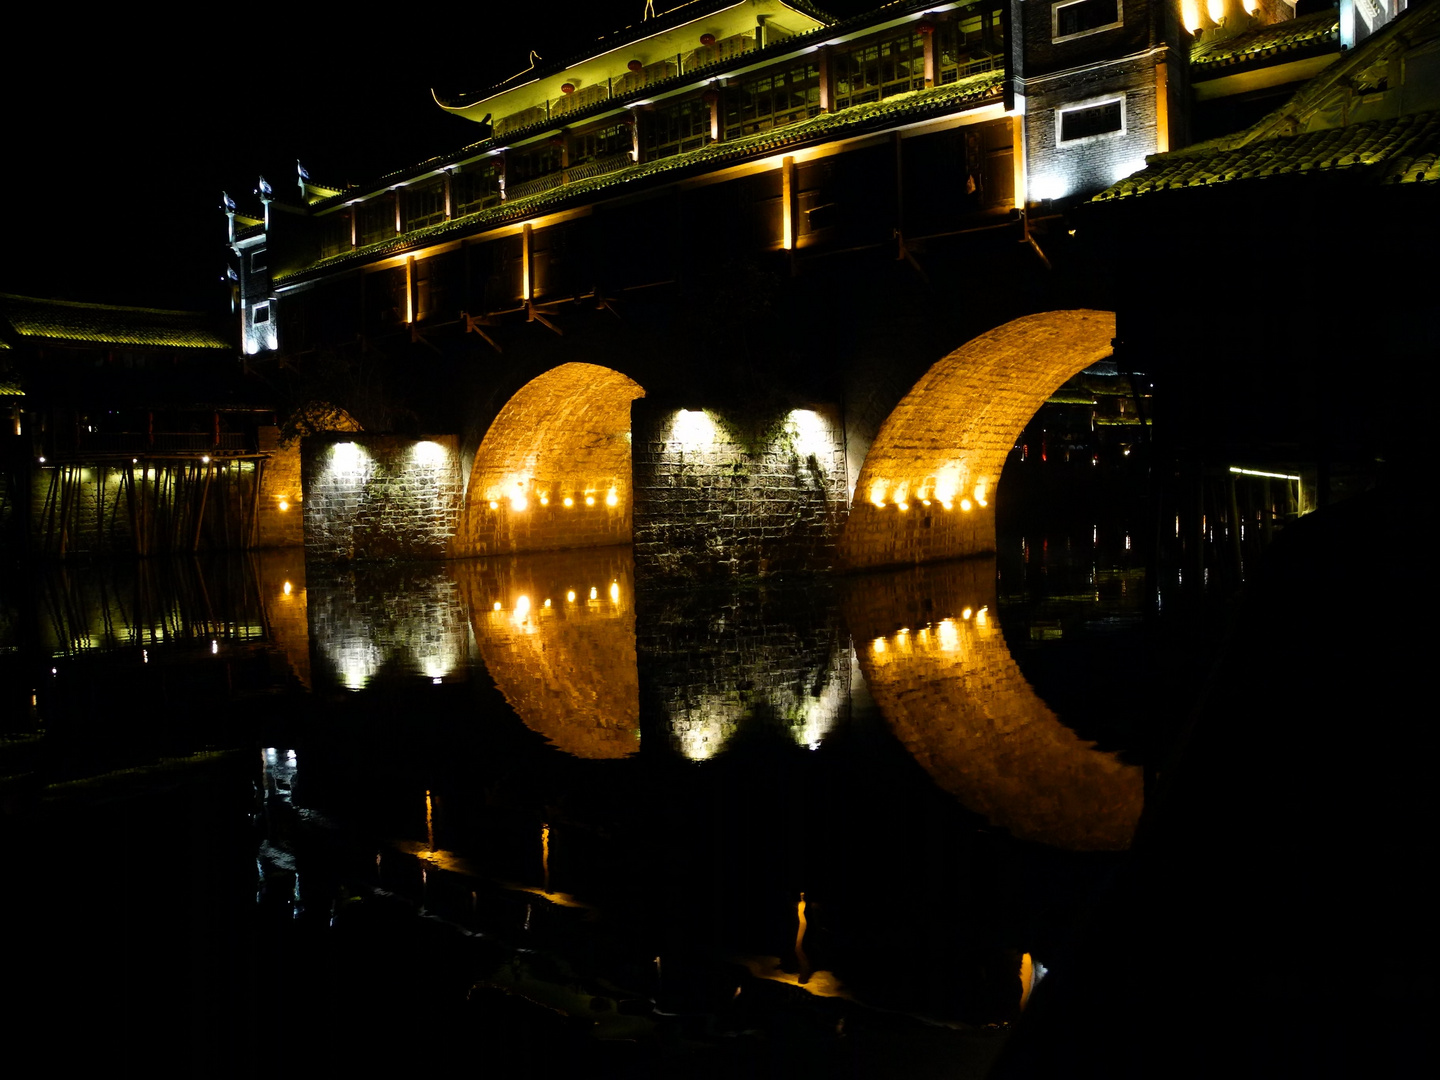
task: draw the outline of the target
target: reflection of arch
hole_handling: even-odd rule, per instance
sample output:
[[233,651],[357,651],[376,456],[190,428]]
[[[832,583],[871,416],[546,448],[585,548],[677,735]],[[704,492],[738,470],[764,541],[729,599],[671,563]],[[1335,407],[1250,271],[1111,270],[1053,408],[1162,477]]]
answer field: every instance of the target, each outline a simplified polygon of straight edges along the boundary
[[630,403],[645,392],[636,382],[611,369],[586,363],[567,363],[531,380],[508,401],[486,433],[477,452],[467,493],[457,553],[478,555],[601,546],[629,542],[632,537]]
[[528,555],[512,558],[459,561],[451,564],[471,615],[477,646],[487,671],[523,723],[563,751],[582,758],[618,758],[639,749],[639,699],[633,585],[633,556],[627,547],[597,551]]
[[842,563],[852,568],[905,564],[994,551],[994,494],[1006,457],[1021,431],[1050,394],[1068,379],[1111,354],[1115,327],[1113,312],[1067,310],[1022,317],[976,338],[936,363],[895,408],[880,429],[860,472],[853,506],[841,542]]
[[994,615],[995,563],[986,558],[851,579],[845,606],[859,661],[871,693],[895,734],[937,783],[971,809],[1020,838],[1074,850],[1119,850],[1129,846],[1143,803],[1142,769],[1122,763],[1114,754],[1099,751],[1060,722],[1029,685],[1010,654]]

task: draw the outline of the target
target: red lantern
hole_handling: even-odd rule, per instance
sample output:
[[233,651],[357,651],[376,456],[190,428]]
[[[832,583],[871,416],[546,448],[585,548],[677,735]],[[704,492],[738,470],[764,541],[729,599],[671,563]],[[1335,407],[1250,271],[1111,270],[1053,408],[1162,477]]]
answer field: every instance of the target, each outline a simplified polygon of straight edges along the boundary
[[632,72],[639,72],[643,70],[644,65],[639,59],[633,59],[627,63],[628,70]]
[[712,46],[716,43],[716,39],[714,35],[710,33],[705,33],[701,35],[700,40],[702,46],[708,47]]
[[573,94],[576,88],[574,84],[566,81],[561,87],[562,93],[567,94]]
[[933,34],[936,29],[934,22],[928,21],[921,21],[917,26],[917,30],[920,34],[927,35]]

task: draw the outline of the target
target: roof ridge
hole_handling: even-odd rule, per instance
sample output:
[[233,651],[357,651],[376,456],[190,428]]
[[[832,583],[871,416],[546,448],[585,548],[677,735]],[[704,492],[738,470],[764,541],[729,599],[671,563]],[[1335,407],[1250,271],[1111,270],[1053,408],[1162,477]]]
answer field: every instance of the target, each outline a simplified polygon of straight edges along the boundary
[[190,315],[205,318],[211,318],[210,313],[189,309],[175,309],[155,308],[131,305],[121,305],[31,296],[4,292],[0,292],[0,302],[12,300],[74,308],[92,309],[168,315]]

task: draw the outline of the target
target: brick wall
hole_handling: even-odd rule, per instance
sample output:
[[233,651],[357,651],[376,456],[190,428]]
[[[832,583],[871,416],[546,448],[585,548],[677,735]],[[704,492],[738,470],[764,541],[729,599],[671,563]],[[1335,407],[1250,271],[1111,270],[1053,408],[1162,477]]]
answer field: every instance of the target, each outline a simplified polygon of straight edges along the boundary
[[974,811],[1018,837],[1074,850],[1120,850],[1129,846],[1143,803],[1143,771],[1077,737],[1034,692],[1012,658],[997,619],[994,559],[976,559],[846,580],[845,615],[855,642],[857,659],[870,691],[891,729],[937,784]]
[[637,383],[616,371],[597,365],[573,362],[560,365],[528,382],[508,401],[484,435],[474,461],[451,554],[461,557],[627,544],[632,536],[630,402],[645,393]]
[[258,508],[257,547],[277,547],[302,546],[304,542],[304,528],[299,439],[282,446],[279,441],[279,429],[273,426],[262,426],[258,431],[259,450],[270,455],[262,466],[261,489]]
[[831,569],[835,562],[836,541],[846,513],[847,491],[843,427],[837,407],[826,406],[793,412],[761,434],[746,434],[754,426],[748,418],[718,410],[683,410],[644,399],[632,404],[635,561],[640,580],[688,578],[705,579]]
[[300,445],[306,555],[322,560],[398,558],[444,558],[448,554],[459,516],[461,487],[456,437],[438,436],[422,439],[354,433],[326,433],[303,437]]
[[[1143,165],[1145,156],[1156,152],[1157,129],[1155,59],[1142,58],[1109,64],[1030,86],[1026,109],[1028,201],[1093,194]],[[1057,109],[1088,102],[1097,103],[1112,99],[1123,99],[1123,132],[1102,134],[1064,143],[1057,142]]]
[[1112,353],[1114,313],[1073,309],[1018,318],[976,338],[936,363],[898,404],[873,441],[855,489],[855,498],[839,548],[842,564],[851,569],[922,562],[994,551],[994,504],[1005,459],[1019,433],[1049,395],[1072,376]]

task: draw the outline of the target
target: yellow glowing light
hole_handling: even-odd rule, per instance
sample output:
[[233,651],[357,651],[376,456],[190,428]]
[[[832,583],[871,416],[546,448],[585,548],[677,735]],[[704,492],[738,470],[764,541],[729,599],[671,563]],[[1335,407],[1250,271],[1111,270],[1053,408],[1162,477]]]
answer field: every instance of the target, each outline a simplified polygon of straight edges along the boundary
[[489,508],[492,510],[497,510],[499,507],[499,503],[495,500],[491,500],[489,503]]
[[598,599],[598,589],[592,586],[589,595],[589,599],[593,601]]
[[211,461],[208,455],[205,456],[202,456],[202,463],[208,464]]
[[493,610],[498,611],[502,610],[502,605],[500,601],[496,601],[493,605]]
[[283,499],[279,501],[278,507],[280,511],[288,511],[289,507],[289,502]]
[[922,499],[922,503],[925,507],[929,507],[931,505],[931,501],[928,499]]
[[539,498],[540,504],[543,506],[548,506],[549,502],[548,494],[542,493]]
[[609,490],[606,499],[607,505],[613,507],[617,505],[619,501],[617,491],[613,488]]
[[1207,10],[1212,22],[1221,23],[1224,17],[1225,0],[1207,0]]
[[953,509],[953,505],[951,501],[945,500],[941,504],[944,510],[949,511]]
[[551,608],[551,601],[548,597],[544,602],[543,607],[547,609]]
[[1297,475],[1263,471],[1232,466],[1228,468],[1232,474],[1278,479],[1284,479],[1292,481],[1298,481],[1302,478]]
[[513,510],[518,512],[526,510],[528,505],[527,498],[523,492],[518,492],[510,497],[510,501]]
[[971,618],[973,611],[971,607],[967,607],[962,610],[962,619],[967,621]]
[[908,511],[909,507],[908,502],[902,502],[897,503],[898,508],[902,511]]
[[947,618],[940,623],[937,628],[937,634],[942,649],[946,651],[952,651],[959,645],[959,635],[958,628],[952,619]]
[[970,511],[973,507],[972,502],[967,498],[962,498],[960,503],[962,511]]
[[283,585],[283,591],[284,595],[288,596],[292,594],[293,589],[292,582],[286,581]]
[[1242,5],[1246,13],[1252,15],[1256,12],[1259,6],[1259,0],[1242,0]]
[[877,654],[883,654],[886,650],[886,640],[882,637],[877,637],[872,643],[872,651]]
[[528,596],[522,595],[517,598],[515,605],[513,619],[518,624],[522,624],[528,619],[530,608],[530,602]]
[[987,625],[987,617],[988,607],[982,607],[976,614],[976,621],[978,625],[983,626]]
[[612,601],[618,603],[620,598],[620,590],[618,582],[612,582],[609,591],[610,597]]
[[975,501],[979,506],[984,507],[988,505],[986,498],[986,487],[982,484],[977,484],[974,490],[974,497]]
[[587,495],[585,499],[586,506],[595,506],[595,499],[593,495]]
[[1200,26],[1200,0],[1182,0],[1182,21],[1187,31],[1193,34]]
[[563,505],[568,508],[569,507],[573,507],[574,501],[572,497],[566,496],[563,500]]
[[568,590],[566,596],[567,602],[574,602],[576,599],[576,594],[574,590]]

